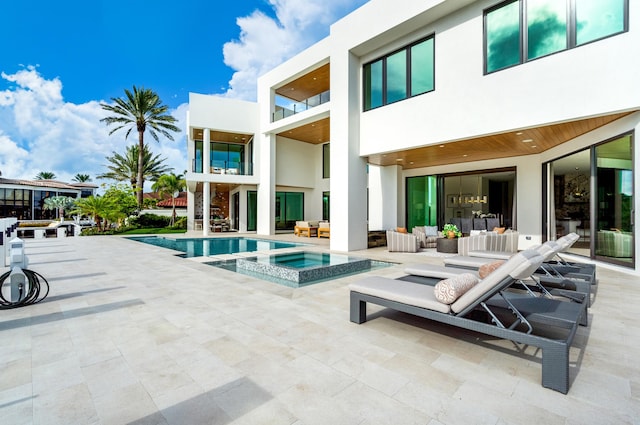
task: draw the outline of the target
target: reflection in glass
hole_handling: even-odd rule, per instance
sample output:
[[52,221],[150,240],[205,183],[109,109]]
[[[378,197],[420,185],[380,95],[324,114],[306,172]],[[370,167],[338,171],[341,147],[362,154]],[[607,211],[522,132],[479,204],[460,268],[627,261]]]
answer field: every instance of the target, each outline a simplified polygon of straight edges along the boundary
[[625,0],[575,0],[576,4],[576,44],[579,45],[624,31]]
[[382,59],[365,66],[364,71],[364,82],[365,90],[364,109],[367,110],[381,106],[383,104],[382,87],[383,76],[382,73],[383,68],[382,65]]
[[387,88],[386,92],[387,96],[387,103],[390,103],[407,98],[407,74],[406,50],[403,50],[392,55],[387,58],[387,69],[386,74]]
[[596,255],[607,257],[612,261],[618,263],[631,262],[633,257],[633,238],[634,234],[632,221],[633,203],[633,166],[631,140],[631,136],[627,135],[616,140],[600,145],[596,147],[598,197],[597,202],[597,235],[595,249]]
[[432,38],[411,47],[411,95],[414,96],[420,94],[425,93],[434,89],[434,39]]
[[550,54],[567,48],[567,15],[566,2],[563,0],[528,0],[527,5],[527,19],[528,51],[527,55],[528,59],[532,59]]
[[512,3],[490,12],[486,16],[487,64],[487,72],[491,72],[520,63],[521,52],[520,51],[520,23],[519,2],[516,1]]

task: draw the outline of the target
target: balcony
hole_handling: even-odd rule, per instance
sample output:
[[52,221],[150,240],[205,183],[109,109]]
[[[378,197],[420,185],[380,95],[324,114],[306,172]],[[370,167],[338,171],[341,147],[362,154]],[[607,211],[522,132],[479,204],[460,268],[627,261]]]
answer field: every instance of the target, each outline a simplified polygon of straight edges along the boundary
[[[253,169],[252,164],[246,164],[242,162],[222,161],[211,161],[209,173],[214,174],[239,175],[253,175]],[[197,173],[202,173],[202,161],[194,159],[192,163],[192,172]]]
[[275,122],[285,118],[289,117],[298,113],[303,112],[330,101],[330,90],[328,90],[319,94],[298,102],[292,102],[291,100],[281,96],[276,96],[276,100],[275,111],[272,115],[272,122]]

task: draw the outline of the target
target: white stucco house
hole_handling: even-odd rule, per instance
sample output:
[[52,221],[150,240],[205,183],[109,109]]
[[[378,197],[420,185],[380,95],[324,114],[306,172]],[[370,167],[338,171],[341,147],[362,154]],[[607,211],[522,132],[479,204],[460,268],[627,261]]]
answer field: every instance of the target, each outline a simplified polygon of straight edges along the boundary
[[331,221],[331,250],[349,251],[367,248],[367,231],[422,225],[441,225],[456,219],[487,215],[498,217],[502,226],[518,229],[521,249],[575,230],[582,236],[573,253],[637,271],[635,225],[639,217],[635,189],[640,182],[634,166],[640,159],[634,136],[640,129],[640,55],[640,6],[636,0],[591,1],[587,0],[372,0],[331,26],[329,36],[259,78],[257,103],[191,94],[188,121],[188,226],[208,234],[213,216],[229,218],[231,229],[265,235],[292,230],[296,219],[325,219]]

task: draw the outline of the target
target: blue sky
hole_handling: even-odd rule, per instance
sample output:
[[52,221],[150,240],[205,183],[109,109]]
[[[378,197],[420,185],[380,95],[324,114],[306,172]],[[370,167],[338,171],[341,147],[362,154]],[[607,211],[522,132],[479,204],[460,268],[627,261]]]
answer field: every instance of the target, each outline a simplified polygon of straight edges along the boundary
[[[255,85],[257,77],[327,35],[330,25],[368,0],[245,0],[234,2],[220,2],[212,0],[92,0],[29,0],[3,2],[0,18],[0,169],[2,177],[32,179],[39,171],[53,171],[59,180],[68,181],[77,173],[89,174],[97,184],[105,182],[94,177],[105,171],[106,156],[122,152],[136,140],[117,133],[109,137],[105,125],[98,121],[105,115],[98,104],[123,95],[125,89],[136,85],[154,89],[184,127],[189,91],[255,101]],[[161,154],[179,174],[187,168],[184,131],[173,142],[146,138],[153,152]]]

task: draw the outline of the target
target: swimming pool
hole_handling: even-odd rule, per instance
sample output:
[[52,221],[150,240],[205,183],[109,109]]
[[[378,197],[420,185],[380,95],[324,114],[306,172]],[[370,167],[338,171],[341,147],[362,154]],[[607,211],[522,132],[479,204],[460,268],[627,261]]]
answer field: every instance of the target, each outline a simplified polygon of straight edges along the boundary
[[299,252],[276,254],[207,263],[214,266],[292,287],[299,287],[378,268],[390,266],[392,264],[339,254],[300,251]]
[[128,237],[132,240],[178,251],[183,252],[185,257],[195,257],[258,251],[286,248],[299,246],[302,244],[248,238],[242,237],[218,238],[171,238],[155,236]]

